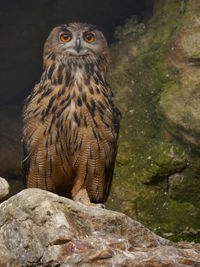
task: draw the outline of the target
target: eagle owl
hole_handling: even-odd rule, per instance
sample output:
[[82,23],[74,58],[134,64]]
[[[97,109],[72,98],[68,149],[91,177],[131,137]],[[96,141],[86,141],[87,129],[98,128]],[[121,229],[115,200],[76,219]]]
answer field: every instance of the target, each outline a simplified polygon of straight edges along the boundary
[[43,72],[39,83],[34,88],[30,95],[26,98],[23,110],[23,159],[22,164],[28,187],[35,187],[47,190],[85,203],[105,203],[110,190],[116,156],[120,117],[120,112],[115,104],[112,91],[108,86],[105,79],[109,58],[108,46],[104,35],[95,26],[84,23],[70,23],[53,28],[45,43],[43,55]]

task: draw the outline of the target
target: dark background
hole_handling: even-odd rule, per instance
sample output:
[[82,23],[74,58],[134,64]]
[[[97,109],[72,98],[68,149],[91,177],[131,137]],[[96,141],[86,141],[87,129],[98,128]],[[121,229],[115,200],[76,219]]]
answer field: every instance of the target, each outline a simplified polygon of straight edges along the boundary
[[152,6],[151,0],[106,0],[102,1],[86,0],[75,0],[71,1],[67,0],[15,0],[9,0],[7,1],[0,1],[0,31],[1,35],[0,44],[0,86],[0,106],[12,103],[21,103],[25,96],[27,96],[32,89],[35,83],[39,80],[42,70],[42,51],[44,42],[52,28],[57,25],[73,21],[87,22],[101,27],[109,42],[113,42],[113,32],[117,25],[123,24],[126,19],[135,14],[138,16],[139,20],[143,20],[147,8]]

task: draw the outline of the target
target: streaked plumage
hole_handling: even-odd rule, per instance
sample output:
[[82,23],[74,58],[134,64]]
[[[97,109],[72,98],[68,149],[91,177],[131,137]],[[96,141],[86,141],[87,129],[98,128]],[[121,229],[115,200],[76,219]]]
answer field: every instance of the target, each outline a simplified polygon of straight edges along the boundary
[[[94,203],[101,203],[105,202],[109,194],[113,173],[117,149],[117,142],[119,129],[120,113],[114,102],[113,95],[106,82],[105,78],[108,62],[108,48],[104,35],[92,25],[81,23],[71,23],[54,28],[45,42],[43,58],[44,62],[44,69],[40,83],[36,84],[32,92],[25,101],[23,112],[23,148],[24,154],[23,167],[28,187],[37,187],[85,202],[88,194],[90,201]],[[96,39],[93,43],[88,43],[89,37]]]

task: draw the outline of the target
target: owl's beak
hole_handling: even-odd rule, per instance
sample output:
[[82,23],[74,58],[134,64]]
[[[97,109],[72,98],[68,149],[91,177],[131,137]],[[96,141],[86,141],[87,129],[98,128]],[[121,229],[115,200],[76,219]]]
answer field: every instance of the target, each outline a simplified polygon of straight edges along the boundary
[[80,38],[77,38],[76,41],[76,47],[75,47],[77,52],[79,53],[80,49],[81,49],[81,45]]

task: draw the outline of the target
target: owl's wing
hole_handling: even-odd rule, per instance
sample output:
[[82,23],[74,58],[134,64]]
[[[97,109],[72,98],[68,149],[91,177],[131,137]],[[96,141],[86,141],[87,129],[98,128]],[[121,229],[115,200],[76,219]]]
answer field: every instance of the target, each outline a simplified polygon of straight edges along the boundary
[[116,157],[117,153],[118,145],[118,140],[120,125],[121,115],[122,117],[121,113],[116,104],[114,98],[112,91],[110,89],[110,95],[112,103],[111,104],[113,111],[112,121],[110,125],[113,125],[112,131],[116,137],[113,141],[113,146],[112,144],[113,149],[112,154],[111,161],[109,165],[110,166],[105,166],[105,170],[106,184],[104,191],[104,202],[106,201],[110,192],[112,181],[114,170]]
[[[104,190],[104,198],[103,202],[107,202],[106,201],[109,195],[111,188],[112,181],[114,169],[115,164],[116,154],[116,152],[114,152],[115,155],[113,155],[112,161],[109,166],[105,165],[105,170],[106,184]],[[117,146],[116,147],[117,149]]]
[[[23,137],[21,141],[21,150],[22,160],[21,164],[22,172],[22,176],[24,180],[24,184],[26,187],[26,182],[29,171],[30,165],[30,154],[28,150],[26,142],[27,140],[27,136],[24,135],[24,133],[23,133]],[[39,84],[36,84],[33,90],[29,96],[25,99],[23,108],[22,112],[23,122],[24,125],[24,119],[27,115],[27,110],[28,104],[31,100],[35,92],[39,87]]]

